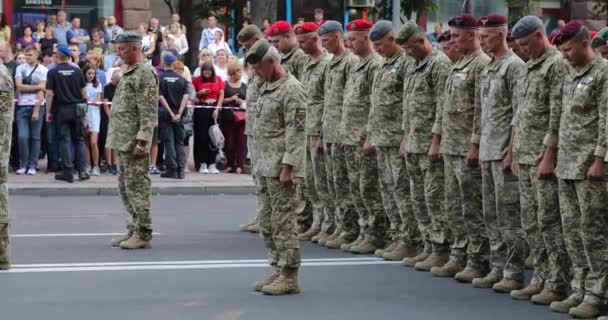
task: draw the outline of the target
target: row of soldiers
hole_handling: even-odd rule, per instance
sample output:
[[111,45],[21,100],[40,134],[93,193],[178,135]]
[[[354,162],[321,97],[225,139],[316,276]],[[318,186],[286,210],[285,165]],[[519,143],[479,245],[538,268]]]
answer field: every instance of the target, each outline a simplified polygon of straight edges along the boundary
[[[363,254],[375,254],[433,274],[500,292],[584,319],[597,317],[604,301],[608,272],[608,248],[605,229],[608,194],[605,173],[608,62],[593,53],[589,30],[576,20],[566,24],[555,40],[556,48],[550,43],[541,20],[533,15],[522,18],[511,31],[511,37],[530,60],[525,62],[507,47],[507,18],[496,13],[479,19],[467,14],[450,19],[451,45],[461,54],[456,62],[431,45],[423,29],[410,20],[396,33],[390,21],[353,21],[346,26],[351,49],[345,49],[343,29],[337,21],[329,21],[320,27],[306,23],[293,27],[282,20],[270,27],[268,43],[254,26],[243,29],[237,39],[248,49],[247,60],[253,64],[257,75],[248,93],[248,133],[258,194],[258,219],[243,228],[253,230],[259,226],[275,271],[269,278],[255,285],[257,290],[272,294],[298,293],[299,246],[294,239],[311,240],[325,246]],[[260,77],[264,69],[259,65],[271,51],[269,43],[275,45],[290,79],[297,78],[303,88],[277,91],[272,77]],[[280,166],[295,167],[293,194],[278,192],[259,180],[287,181]],[[528,253],[532,256],[534,272],[529,285],[524,283],[525,261]],[[298,194],[298,202],[281,197]],[[307,217],[307,202],[312,203],[311,217]],[[275,118],[263,117],[267,112],[277,113]]]

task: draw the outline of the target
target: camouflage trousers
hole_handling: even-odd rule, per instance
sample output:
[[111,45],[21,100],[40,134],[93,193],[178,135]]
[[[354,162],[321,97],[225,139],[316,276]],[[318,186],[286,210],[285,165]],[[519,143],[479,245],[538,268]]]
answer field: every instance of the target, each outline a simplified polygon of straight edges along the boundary
[[383,207],[381,195],[379,188],[378,163],[375,155],[367,156],[364,155],[361,147],[357,146],[345,146],[344,149],[347,165],[349,180],[349,187],[353,202],[359,215],[358,224],[360,229],[360,233],[370,242],[382,245],[386,236],[387,223],[386,214]]
[[128,213],[127,222],[127,227],[130,232],[136,232],[143,240],[150,240],[152,237],[152,225],[150,211],[151,204],[150,200],[151,194],[151,182],[148,171],[148,166],[149,162],[148,157],[134,158],[130,152],[119,152],[119,160],[120,172],[118,178],[118,189],[120,197]]
[[[252,178],[255,184],[257,185],[256,177],[255,172],[255,165],[254,140],[253,135],[247,135],[247,147],[249,152],[251,172],[252,172]],[[257,224],[258,222],[258,214],[260,206],[259,203],[259,198],[256,193],[256,213],[253,219],[250,223],[251,224]]]
[[260,233],[264,241],[268,253],[270,264],[281,268],[298,268],[301,262],[299,241],[297,238],[295,200],[295,185],[285,186],[281,185],[278,178],[258,176],[257,192],[262,201],[263,205],[260,209],[259,216]]
[[8,179],[9,158],[10,154],[12,136],[13,108],[12,96],[10,99],[6,99],[6,101],[0,101],[0,264],[5,263],[9,263],[10,258],[9,237],[9,202],[9,197],[7,185]]
[[316,144],[320,136],[307,136],[306,161],[306,172],[305,181],[309,199],[312,205],[312,224],[311,228],[320,229],[324,221],[324,209],[329,201],[328,186],[326,182],[326,170],[323,153],[317,149]]
[[519,196],[521,208],[521,222],[534,262],[534,274],[530,284],[549,289],[556,292],[563,292],[568,288],[570,264],[564,241],[562,230],[562,223],[559,206],[558,181],[555,177],[548,179],[539,179],[536,170],[536,166],[519,164]]
[[328,200],[324,209],[322,227],[322,232],[333,232],[338,226],[341,220],[338,216],[340,212],[339,208],[339,204],[336,198],[336,194],[334,184],[334,162],[332,158],[331,149],[333,144],[324,144],[324,154],[323,152],[325,167],[325,181],[327,189]]
[[443,255],[448,253],[451,238],[451,234],[444,208],[444,166],[443,161],[431,162],[427,154],[408,154],[406,163],[410,181],[412,204],[414,212],[425,246],[431,245],[433,254]]
[[380,180],[380,189],[388,218],[390,222],[389,235],[392,241],[400,241],[408,245],[415,246],[420,244],[421,240],[421,236],[418,222],[415,216],[412,206],[412,198],[407,170],[405,161],[399,157],[399,147],[377,147],[377,154],[378,168]]
[[519,281],[523,281],[526,253],[525,239],[521,223],[521,216],[519,202],[518,177],[510,173],[506,174],[502,173],[501,161],[481,161],[482,183],[483,214],[489,238],[491,255],[490,264],[492,271],[497,272],[503,271],[503,278]]
[[351,196],[349,186],[349,180],[347,166],[347,162],[344,151],[344,147],[338,144],[331,144],[331,155],[333,167],[333,178],[334,188],[337,204],[339,211],[337,222],[337,228],[340,229],[345,238],[354,240],[358,237],[359,227],[357,222],[359,217]]
[[562,219],[565,244],[572,263],[572,268],[574,275],[571,285],[573,291],[585,295],[585,301],[591,303],[598,303],[603,300],[607,284],[608,274],[608,239],[606,234],[608,198],[607,184],[605,180],[565,180],[559,179],[559,202]]
[[489,257],[489,245],[488,234],[483,216],[482,205],[482,192],[481,188],[482,180],[480,168],[472,168],[466,165],[465,157],[461,156],[444,155],[444,167],[445,209],[453,239],[450,258],[462,264],[466,264],[478,270],[486,270]]

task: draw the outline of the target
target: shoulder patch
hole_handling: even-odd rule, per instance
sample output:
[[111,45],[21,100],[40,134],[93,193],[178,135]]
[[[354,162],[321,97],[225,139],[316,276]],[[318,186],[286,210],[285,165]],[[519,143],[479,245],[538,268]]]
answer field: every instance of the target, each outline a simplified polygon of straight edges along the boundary
[[299,109],[296,110],[295,119],[295,124],[296,130],[300,131],[304,131],[305,129],[305,124],[306,114],[305,110]]

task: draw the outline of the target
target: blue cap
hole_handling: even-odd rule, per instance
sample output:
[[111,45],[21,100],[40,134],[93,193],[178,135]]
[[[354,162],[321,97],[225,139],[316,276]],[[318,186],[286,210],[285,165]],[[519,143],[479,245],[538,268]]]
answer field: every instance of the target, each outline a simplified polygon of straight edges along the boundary
[[168,63],[172,63],[176,61],[177,61],[176,55],[175,57],[172,53],[168,52],[166,52],[163,56],[163,58],[164,62]]
[[542,27],[545,27],[542,21],[539,17],[530,15],[531,16],[526,16],[519,20],[511,30],[511,37],[514,39],[519,39],[527,36]]
[[318,36],[322,36],[329,33],[338,31],[343,33],[343,29],[342,24],[337,21],[331,20],[329,20],[321,26],[317,31]]
[[60,45],[58,46],[57,47],[57,52],[59,52],[69,57],[71,56],[71,53],[69,49],[66,45]]
[[393,30],[393,23],[387,20],[381,20],[377,22],[376,22],[372,28],[369,33],[369,37],[371,41],[376,41],[381,39]]

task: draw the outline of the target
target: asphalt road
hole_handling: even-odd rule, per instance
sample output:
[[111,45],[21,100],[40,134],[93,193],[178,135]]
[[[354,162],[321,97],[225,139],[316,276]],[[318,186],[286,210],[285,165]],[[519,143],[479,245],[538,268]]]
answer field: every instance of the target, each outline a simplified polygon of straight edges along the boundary
[[511,300],[509,296],[478,289],[447,279],[438,279],[395,263],[388,263],[369,256],[357,256],[323,248],[307,243],[302,244],[304,264],[301,270],[301,295],[270,297],[252,292],[252,283],[265,276],[268,270],[262,241],[255,235],[238,232],[238,224],[250,219],[255,202],[252,196],[203,196],[199,197],[156,197],[153,207],[153,220],[156,233],[152,249],[140,251],[125,251],[109,247],[110,234],[122,232],[124,217],[118,197],[11,197],[13,263],[16,267],[8,272],[0,272],[0,319],[132,319],[184,319],[217,320],[263,319],[342,320],[374,319],[457,320],[568,319],[568,317],[550,312],[548,308]]

